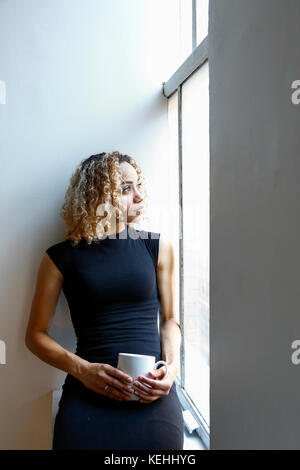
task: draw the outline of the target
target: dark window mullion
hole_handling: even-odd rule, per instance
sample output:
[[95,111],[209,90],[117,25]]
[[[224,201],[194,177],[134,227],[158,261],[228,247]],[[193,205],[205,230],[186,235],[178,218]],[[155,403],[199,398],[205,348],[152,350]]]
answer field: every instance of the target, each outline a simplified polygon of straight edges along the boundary
[[196,0],[192,0],[192,50],[194,50],[197,44],[197,7]]

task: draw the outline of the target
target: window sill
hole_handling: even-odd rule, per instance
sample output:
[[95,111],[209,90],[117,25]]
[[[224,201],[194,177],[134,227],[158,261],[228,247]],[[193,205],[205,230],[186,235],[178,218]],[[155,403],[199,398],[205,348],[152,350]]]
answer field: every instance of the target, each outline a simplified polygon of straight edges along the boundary
[[184,441],[183,450],[206,450],[206,449],[199,436],[195,430],[191,433],[188,432],[186,428],[185,427],[184,434]]

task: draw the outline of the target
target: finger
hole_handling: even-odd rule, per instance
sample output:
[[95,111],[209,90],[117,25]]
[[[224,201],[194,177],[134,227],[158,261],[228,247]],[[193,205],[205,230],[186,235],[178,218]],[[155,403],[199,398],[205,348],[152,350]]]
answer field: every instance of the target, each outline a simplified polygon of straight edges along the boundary
[[[138,391],[148,395],[152,394],[153,390],[138,382],[135,382],[134,385],[134,391]],[[136,390],[137,389],[139,390]]]
[[151,394],[147,394],[141,391],[138,391],[134,392],[137,397],[142,400],[146,400],[147,402],[155,400],[161,397],[163,395],[154,394],[156,395]]
[[168,383],[161,380],[157,380],[151,379],[147,377],[143,376],[139,376],[138,379],[139,382],[151,385],[151,387],[155,390],[167,390],[168,388]]
[[138,401],[141,403],[145,403],[148,404],[155,401],[159,399],[159,397],[153,397],[153,395],[150,399],[150,397],[148,398],[140,397]]
[[151,401],[154,397],[155,399],[165,395],[165,393],[164,391],[156,390],[154,392],[152,388],[150,392],[149,393],[149,388],[144,386],[140,384],[134,392],[134,394],[140,398],[151,399]]
[[[122,379],[113,378],[115,377],[112,375],[110,375],[111,369],[108,369],[104,372],[106,372],[106,374],[104,378],[107,383],[112,386],[122,391],[126,391],[131,392],[130,387],[132,386],[130,385],[129,385],[128,381],[121,381]],[[122,378],[126,377],[126,375],[120,371],[117,371],[121,373]]]
[[164,376],[165,376],[166,370],[165,366],[161,367],[161,368],[150,371],[148,375],[149,375],[150,378],[160,378]]
[[103,394],[109,397],[116,399],[120,401],[127,400],[131,398],[130,395],[125,394],[125,392],[123,392],[123,393],[111,386],[109,386],[109,388],[108,392],[105,392],[103,388]]
[[117,377],[118,379],[123,380],[127,383],[131,383],[133,381],[133,377],[121,371],[120,369],[116,368],[115,368],[109,364],[105,364],[104,367],[105,372],[111,376]]
[[115,379],[112,377],[108,375],[107,377],[106,375],[105,381],[111,388],[120,390],[120,391],[124,393],[127,392],[129,393],[132,392],[132,389],[130,385],[128,384],[126,384],[117,379]]
[[135,381],[133,384],[137,389],[147,395],[155,395],[156,391],[151,388],[150,387],[143,384],[138,381]]

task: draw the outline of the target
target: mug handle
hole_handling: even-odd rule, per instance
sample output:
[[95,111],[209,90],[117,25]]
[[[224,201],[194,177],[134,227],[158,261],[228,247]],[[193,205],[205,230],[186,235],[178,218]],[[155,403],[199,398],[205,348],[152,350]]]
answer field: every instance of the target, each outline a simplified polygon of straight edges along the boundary
[[156,370],[158,365],[162,364],[165,365],[166,369],[165,375],[164,375],[163,379],[165,379],[167,377],[168,373],[168,365],[165,361],[161,360],[157,362],[156,362],[153,367],[154,370]]

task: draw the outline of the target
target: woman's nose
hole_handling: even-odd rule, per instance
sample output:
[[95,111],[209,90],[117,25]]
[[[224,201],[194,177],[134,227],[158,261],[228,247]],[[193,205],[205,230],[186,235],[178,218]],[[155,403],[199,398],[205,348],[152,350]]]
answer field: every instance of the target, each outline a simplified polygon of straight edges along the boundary
[[137,190],[135,192],[135,197],[139,202],[143,200],[143,198],[142,193]]

